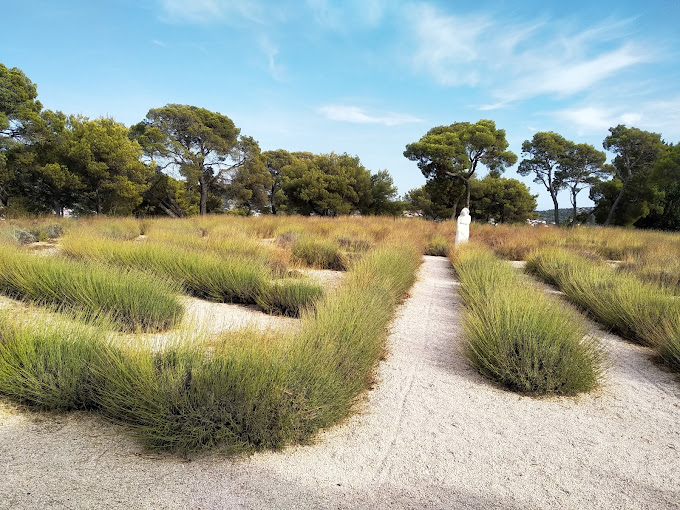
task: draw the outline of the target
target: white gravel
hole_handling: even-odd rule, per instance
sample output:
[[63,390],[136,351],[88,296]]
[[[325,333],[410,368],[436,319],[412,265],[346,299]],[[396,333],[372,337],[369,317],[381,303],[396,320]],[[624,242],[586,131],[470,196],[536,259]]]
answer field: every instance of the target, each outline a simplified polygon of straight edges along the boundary
[[524,397],[493,387],[469,368],[459,351],[461,306],[447,259],[426,256],[419,278],[393,323],[387,345],[391,353],[379,368],[377,386],[364,400],[361,412],[342,425],[319,435],[317,443],[235,460],[216,455],[202,456],[191,461],[144,453],[120,428],[85,414],[60,415],[26,414],[6,406],[0,412],[0,508],[185,508],[189,509],[426,508],[524,509],[531,508],[680,508],[680,380],[650,361],[650,351],[597,330],[611,354],[612,367],[602,390],[581,398],[539,399]]

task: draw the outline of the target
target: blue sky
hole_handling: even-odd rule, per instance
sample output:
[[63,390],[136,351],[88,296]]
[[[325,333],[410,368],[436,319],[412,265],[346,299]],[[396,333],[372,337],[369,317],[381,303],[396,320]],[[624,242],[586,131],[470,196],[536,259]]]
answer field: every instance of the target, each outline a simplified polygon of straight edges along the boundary
[[[254,136],[264,150],[281,148],[317,152],[346,152],[358,156],[370,170],[389,169],[401,194],[425,182],[416,166],[402,156],[405,144],[418,140],[432,126],[489,118],[506,131],[511,149],[520,156],[521,143],[538,131],[555,131],[574,141],[590,143],[599,149],[609,127],[621,123],[661,133],[667,142],[680,142],[680,2],[676,0],[627,1],[548,1],[494,2],[366,0],[327,1],[323,0],[196,0],[36,1],[6,2],[2,9],[4,41],[0,51],[0,63],[22,69],[38,86],[39,98],[46,108],[93,117],[111,116],[128,125],[142,120],[149,109],[171,103],[193,104],[228,115],[245,135]],[[522,178],[539,197],[539,210],[552,207],[547,192],[528,178]],[[567,195],[562,195],[559,206],[570,207]],[[579,202],[588,205],[587,192],[581,192]],[[504,175],[518,178],[513,167]]]

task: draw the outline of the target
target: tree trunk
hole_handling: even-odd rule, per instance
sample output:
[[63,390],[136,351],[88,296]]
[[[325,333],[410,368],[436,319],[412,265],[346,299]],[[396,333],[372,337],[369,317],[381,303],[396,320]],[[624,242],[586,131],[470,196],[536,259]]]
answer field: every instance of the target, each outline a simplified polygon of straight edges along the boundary
[[270,202],[272,212],[273,216],[277,214],[277,210],[275,202],[275,198],[276,184],[275,182],[271,189]]
[[613,218],[614,213],[620,202],[622,198],[624,192],[629,181],[628,179],[623,182],[621,189],[611,208],[607,218],[604,224],[605,227],[608,226]]
[[180,217],[171,210],[171,209],[166,206],[161,202],[160,201],[159,206],[169,217],[174,218],[178,218]]
[[451,219],[456,219],[457,213],[457,207],[460,200],[463,196],[464,191],[463,193],[458,194],[454,200],[453,205],[453,211]]
[[572,221],[572,226],[576,225],[577,206],[576,205],[576,192],[572,190],[572,204],[573,208]]
[[559,225],[559,208],[556,193],[552,192],[551,193],[551,197],[553,202],[554,208],[554,219],[555,225]]
[[207,213],[208,184],[207,180],[204,174],[202,172],[199,178],[200,198],[200,215],[206,215]]
[[470,178],[466,178],[464,182],[465,182],[466,194],[466,206],[469,211],[470,207],[470,200],[471,196],[470,185]]

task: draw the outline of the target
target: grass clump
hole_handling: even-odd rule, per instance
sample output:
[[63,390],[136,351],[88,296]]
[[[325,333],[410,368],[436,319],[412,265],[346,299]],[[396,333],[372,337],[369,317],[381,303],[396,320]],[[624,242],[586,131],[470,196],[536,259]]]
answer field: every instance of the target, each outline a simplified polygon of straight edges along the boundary
[[653,284],[643,282],[635,276],[617,271],[607,265],[565,250],[555,249],[546,249],[538,252],[527,261],[527,271],[537,275],[547,282],[560,288],[569,299],[591,313],[600,321],[625,338],[649,346],[656,346],[663,342],[665,333],[662,324],[669,321],[674,321],[680,312],[680,304],[668,290]]
[[387,324],[399,299],[414,280],[419,257],[416,251],[402,248],[373,251],[352,269],[345,283],[337,292],[322,299],[314,310],[304,314],[301,334],[277,339],[248,330],[225,335],[210,352],[199,344],[189,343],[173,346],[161,353],[138,349],[104,351],[100,378],[104,383],[97,400],[101,410],[108,417],[125,425],[150,448],[189,451],[220,447],[230,452],[267,448],[279,448],[293,441],[305,441],[321,427],[335,423],[346,416],[356,398],[371,382],[375,365],[382,355]]
[[260,305],[266,312],[294,316],[298,316],[301,310],[311,305],[323,292],[317,284],[306,281],[274,280],[275,276],[288,271],[284,268],[277,272],[267,262],[237,255],[227,258],[219,257],[210,252],[198,252],[183,247],[154,242],[139,242],[121,243],[104,239],[87,242],[81,239],[68,238],[64,243],[64,252],[73,257],[105,263],[123,267],[132,267],[174,281],[191,295],[212,301]]
[[486,377],[511,390],[522,393],[571,395],[590,390],[597,386],[603,372],[603,353],[593,339],[586,337],[583,321],[573,312],[537,288],[506,264],[495,257],[487,250],[475,247],[466,248],[453,252],[453,263],[461,283],[461,295],[468,310],[464,323],[467,339],[466,354],[470,363]]
[[449,245],[448,240],[443,235],[439,234],[433,234],[430,238],[425,251],[425,255],[438,256],[444,257],[448,255]]
[[239,342],[236,348],[222,346],[208,354],[200,345],[188,344],[175,346],[165,351],[154,353],[147,350],[134,350],[124,351],[113,349],[104,352],[102,377],[105,382],[98,400],[103,413],[114,421],[122,423],[149,448],[180,451],[197,451],[219,446],[230,452],[279,447],[295,438],[299,419],[297,397],[287,390],[285,373],[277,360],[272,358],[267,351],[259,346],[259,335],[247,332],[239,334],[252,337]]
[[0,292],[10,297],[59,309],[75,311],[88,318],[108,318],[114,326],[124,330],[141,330],[146,331],[165,330],[178,323],[184,312],[172,287],[141,273],[131,273],[97,265],[87,265],[78,262],[49,257],[33,257],[14,249],[3,247],[0,251]]
[[314,240],[306,238],[302,238],[293,242],[291,248],[292,256],[294,261],[303,263],[308,266],[321,269],[344,270],[348,269],[348,260],[336,243],[331,240]]
[[299,317],[303,310],[310,308],[323,294],[323,290],[317,283],[304,279],[285,279],[281,280],[277,280],[262,288],[256,299],[258,306],[268,313],[273,314],[277,314],[294,317]]
[[64,241],[63,245],[65,253],[72,257],[142,270],[176,282],[183,287],[186,292],[195,296],[219,302],[230,302],[254,304],[256,296],[265,285],[270,276],[264,267],[241,257],[235,257],[225,260],[208,253],[201,253],[161,243],[146,242],[142,243],[120,243],[112,240],[100,239],[89,242],[78,238],[69,238]]
[[39,319],[33,320],[30,327],[13,322],[9,311],[0,311],[0,393],[16,403],[43,410],[64,411],[97,408],[96,398],[99,382],[96,373],[99,352],[103,348],[105,336],[101,328],[63,321]]
[[637,276],[623,272],[619,272],[605,264],[594,262],[576,254],[561,250],[544,250],[535,254],[527,263],[527,270],[560,288],[568,298],[592,314],[600,321],[625,338],[640,344],[657,348],[662,357],[671,367],[678,368],[678,354],[680,342],[680,302],[669,289],[641,281]]

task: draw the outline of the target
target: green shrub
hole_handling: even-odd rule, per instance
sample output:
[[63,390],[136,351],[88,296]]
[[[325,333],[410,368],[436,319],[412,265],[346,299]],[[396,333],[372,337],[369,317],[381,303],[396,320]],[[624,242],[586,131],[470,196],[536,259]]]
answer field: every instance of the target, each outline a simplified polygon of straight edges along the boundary
[[295,317],[299,317],[302,311],[313,306],[316,301],[323,295],[323,290],[317,283],[302,279],[286,279],[273,282],[262,289],[256,299],[258,306],[268,313],[273,313]]
[[103,355],[101,379],[106,383],[100,390],[98,402],[104,414],[115,421],[122,423],[147,446],[153,449],[188,450],[200,450],[220,446],[231,452],[265,448],[276,448],[296,438],[300,416],[295,396],[288,392],[280,363],[259,346],[260,336],[244,333],[253,337],[240,342],[237,350],[222,347],[209,354],[197,346],[183,345],[173,347],[163,352],[107,350]]
[[371,244],[368,240],[356,237],[350,236],[342,236],[337,238],[337,242],[340,247],[345,250],[353,252],[365,252],[371,248]]
[[446,238],[439,234],[434,234],[431,238],[426,248],[425,255],[438,256],[442,256],[444,257],[448,255],[449,248],[449,244]]
[[511,390],[531,394],[557,394],[570,395],[591,390],[599,383],[603,368],[603,353],[593,339],[586,337],[582,319],[551,297],[546,295],[505,263],[497,259],[485,249],[471,247],[457,250],[452,258],[460,282],[461,296],[468,310],[464,320],[467,342],[466,354],[471,364],[484,376]]
[[619,272],[605,264],[596,262],[565,250],[553,249],[539,251],[527,261],[526,269],[561,289],[569,299],[592,314],[599,320],[627,339],[649,346],[656,346],[663,342],[665,334],[661,326],[666,322],[675,321],[680,312],[680,303],[671,292],[654,284],[646,283],[631,275]]
[[659,352],[662,358],[669,366],[677,371],[680,371],[680,327],[669,327],[666,333],[665,339],[659,347]]
[[219,258],[208,253],[200,253],[167,244],[150,242],[138,243],[122,243],[109,240],[100,240],[90,241],[74,238],[68,238],[63,241],[64,253],[76,258],[112,264],[122,267],[130,267],[145,271],[176,282],[184,288],[186,292],[198,297],[220,302],[230,302],[256,304],[256,297],[267,284],[271,276],[266,267],[244,257]]
[[310,267],[314,267],[322,269],[341,270],[345,270],[349,267],[347,258],[341,251],[335,241],[303,239],[293,242],[291,249],[294,260],[305,264]]
[[14,237],[19,244],[28,244],[40,241],[40,236],[38,230],[30,230],[22,228],[16,228],[13,233]]
[[340,289],[321,300],[315,311],[304,314],[302,330],[298,336],[275,340],[250,330],[225,335],[213,351],[207,352],[198,344],[182,344],[157,354],[146,350],[109,350],[97,364],[101,371],[97,376],[105,383],[97,393],[100,410],[112,419],[122,423],[152,449],[197,450],[220,446],[231,452],[265,448],[278,448],[293,441],[305,441],[321,427],[336,423],[347,415],[357,397],[371,382],[375,365],[382,356],[386,327],[399,300],[414,280],[419,258],[415,250],[401,247],[375,251],[356,265]]
[[0,292],[10,297],[66,310],[76,311],[90,318],[108,317],[114,325],[125,330],[143,330],[147,331],[168,329],[179,322],[183,314],[183,307],[179,302],[173,288],[144,274],[123,272],[117,269],[54,258],[28,256],[18,250],[4,247],[0,251]]
[[386,246],[372,250],[354,265],[341,286],[317,303],[315,313],[303,316],[303,327],[292,348],[292,371],[291,386],[313,410],[303,423],[306,435],[310,435],[320,428],[336,423],[347,415],[359,394],[372,384],[374,367],[384,353],[384,342],[387,327],[396,306],[413,283],[421,258],[418,249],[411,245],[404,243],[398,246]]
[[51,240],[56,239],[62,236],[64,231],[63,227],[57,223],[52,225],[47,225],[44,229],[45,234],[47,238]]
[[0,393],[15,402],[40,409],[61,411],[96,408],[96,395],[99,383],[94,373],[99,353],[104,346],[104,331],[93,326],[87,326],[51,320],[32,320],[30,329],[12,322],[8,311],[1,311],[0,316]]

